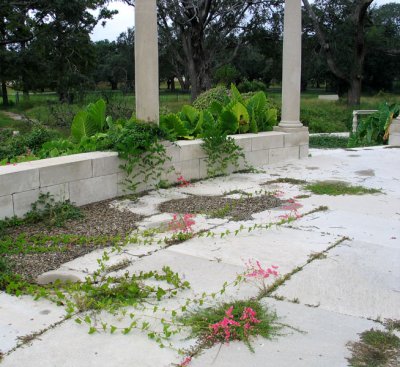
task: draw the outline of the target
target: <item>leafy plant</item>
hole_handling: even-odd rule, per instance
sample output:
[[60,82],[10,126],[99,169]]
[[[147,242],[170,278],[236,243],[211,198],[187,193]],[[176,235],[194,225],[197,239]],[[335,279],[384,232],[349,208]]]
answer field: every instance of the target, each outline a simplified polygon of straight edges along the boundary
[[125,182],[127,189],[135,192],[140,182],[157,184],[162,178],[162,174],[165,173],[164,164],[170,159],[166,154],[166,150],[164,145],[160,143],[160,139],[164,136],[164,132],[156,126],[146,123],[139,122],[134,119],[127,121],[122,120],[111,128],[109,133],[115,149],[119,152],[119,156],[126,161],[121,166],[127,175]]
[[366,146],[375,145],[381,145],[385,143],[389,136],[389,130],[392,120],[398,116],[400,112],[400,104],[390,104],[385,103],[379,106],[378,112],[370,115],[359,122],[356,132],[349,137],[348,147]]
[[72,219],[77,219],[82,218],[82,214],[79,208],[76,207],[69,202],[69,200],[61,202],[56,202],[54,198],[51,194],[47,193],[41,193],[38,200],[31,205],[32,209],[24,216],[24,223],[37,223],[43,221],[47,223],[48,225],[60,227],[64,225],[65,221]]
[[206,152],[207,156],[206,160],[207,166],[207,173],[210,178],[219,175],[226,174],[227,170],[230,165],[239,170],[239,163],[240,159],[245,160],[245,156],[242,148],[238,146],[233,138],[227,136],[227,131],[222,130],[224,126],[221,124],[216,124],[209,127],[203,134],[203,138],[202,149]]
[[75,142],[80,142],[83,138],[92,136],[104,130],[106,122],[106,104],[104,100],[100,99],[95,103],[91,103],[84,109],[78,112],[75,116],[72,123],[71,129],[71,133],[72,137]]

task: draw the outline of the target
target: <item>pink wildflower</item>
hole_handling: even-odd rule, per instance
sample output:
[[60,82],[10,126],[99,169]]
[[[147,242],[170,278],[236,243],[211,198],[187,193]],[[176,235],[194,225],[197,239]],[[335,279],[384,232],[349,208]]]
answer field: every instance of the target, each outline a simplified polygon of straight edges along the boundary
[[212,330],[214,335],[216,335],[220,333],[218,332],[223,332],[225,341],[229,341],[232,335],[230,326],[241,326],[240,323],[230,318],[224,317],[223,320],[217,323],[209,325]]
[[193,225],[195,225],[195,222],[193,218],[196,216],[192,214],[186,214],[182,216],[183,215],[174,214],[171,221],[170,221],[168,225],[169,229],[175,232],[183,232],[187,233],[193,231]]
[[286,210],[296,211],[297,210],[302,207],[304,206],[293,199],[288,199],[290,200],[287,200],[288,205],[282,206],[281,209]]
[[279,190],[278,190],[274,192],[274,196],[278,198],[283,196],[284,194],[284,192]]
[[245,277],[266,279],[272,275],[276,277],[278,276],[278,272],[275,270],[279,268],[278,267],[273,265],[269,268],[262,268],[262,267],[259,261],[255,261],[255,265],[251,259],[249,259],[247,264],[246,265],[247,268],[250,272],[245,275],[247,276]]
[[233,306],[231,306],[226,312],[226,316],[229,318],[233,319],[234,317],[232,313],[233,311]]
[[189,356],[185,358],[179,365],[179,367],[187,367],[190,363],[192,359],[193,358]]
[[178,181],[180,187],[187,187],[191,185],[187,180],[186,181],[182,175],[181,176],[177,178],[177,182]]

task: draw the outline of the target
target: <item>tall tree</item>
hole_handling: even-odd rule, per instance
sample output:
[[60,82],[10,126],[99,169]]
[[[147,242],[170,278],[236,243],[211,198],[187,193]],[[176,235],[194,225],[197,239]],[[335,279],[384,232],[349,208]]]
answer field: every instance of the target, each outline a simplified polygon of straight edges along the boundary
[[[71,0],[67,1],[61,0],[14,0],[12,1],[1,1],[0,6],[0,75],[2,80],[3,88],[6,82],[11,80],[15,81],[16,77],[8,72],[10,68],[17,69],[17,78],[21,81],[25,94],[30,90],[32,69],[29,67],[34,64],[30,58],[38,55],[34,47],[40,48],[40,52],[51,66],[48,70],[52,73],[53,84],[59,93],[61,99],[65,99],[68,90],[72,84],[81,83],[84,73],[88,71],[93,56],[89,34],[100,20],[110,18],[114,12],[109,10],[105,7],[109,0]],[[10,57],[3,57],[11,52],[17,53],[20,61],[14,64],[10,64]],[[99,16],[94,16],[92,11],[99,8]],[[3,103],[5,102],[3,91]]]
[[377,7],[373,7],[371,10],[372,25],[367,34],[368,51],[365,62],[364,85],[373,91],[378,91],[382,90],[389,91],[393,90],[395,80],[400,80],[400,3],[393,2]]
[[[201,91],[211,88],[213,70],[231,62],[239,50],[244,41],[244,34],[261,22],[265,22],[266,17],[270,15],[272,6],[280,6],[284,0],[161,0],[157,0],[160,37],[168,41],[168,45],[174,56],[174,62],[180,65],[188,74],[191,86],[191,96],[194,100]],[[127,3],[134,5],[134,0],[123,0]]]
[[369,24],[369,8],[374,0],[316,0],[312,6],[308,0],[302,0],[305,8],[313,23],[315,32],[322,50],[326,58],[329,69],[339,80],[347,86],[347,99],[349,105],[359,105],[360,101],[364,64],[366,53],[366,29]]
[[158,0],[158,6],[159,24],[161,32],[165,32],[170,40],[180,40],[181,50],[176,48],[174,53],[177,60],[182,60],[186,65],[191,85],[191,96],[194,100],[202,91],[211,88],[213,70],[225,64],[230,63],[237,54],[245,39],[244,35],[258,23],[265,21],[266,16],[270,14],[271,2],[267,0],[261,1],[226,0]]

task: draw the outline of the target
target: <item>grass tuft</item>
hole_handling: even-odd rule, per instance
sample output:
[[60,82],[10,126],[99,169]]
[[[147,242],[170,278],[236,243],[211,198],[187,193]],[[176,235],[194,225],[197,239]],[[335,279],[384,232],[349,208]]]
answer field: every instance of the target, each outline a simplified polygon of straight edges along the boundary
[[309,184],[304,188],[310,191],[315,194],[320,195],[329,195],[333,196],[344,195],[359,195],[380,193],[383,191],[376,189],[366,188],[362,186],[354,186],[342,181],[320,181],[315,183]]
[[360,341],[349,343],[348,346],[353,355],[348,360],[351,367],[385,367],[398,366],[397,362],[400,352],[400,338],[388,331],[384,331],[372,329],[360,334]]

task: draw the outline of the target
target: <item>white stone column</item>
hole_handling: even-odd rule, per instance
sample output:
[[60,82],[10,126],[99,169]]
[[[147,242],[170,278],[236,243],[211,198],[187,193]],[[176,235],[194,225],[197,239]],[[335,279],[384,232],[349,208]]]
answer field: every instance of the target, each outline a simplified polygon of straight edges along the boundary
[[158,53],[157,9],[156,4],[156,0],[136,0],[135,9],[135,84],[136,106],[136,116],[139,120],[159,123],[159,76]]
[[400,116],[392,121],[390,128],[389,142],[387,143],[391,146],[399,146],[400,148]]
[[281,121],[277,130],[286,130],[304,128],[300,121],[300,101],[301,79],[301,60],[302,38],[302,23],[301,0],[285,0],[284,25],[283,58],[282,85],[282,114]]

